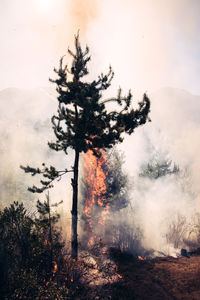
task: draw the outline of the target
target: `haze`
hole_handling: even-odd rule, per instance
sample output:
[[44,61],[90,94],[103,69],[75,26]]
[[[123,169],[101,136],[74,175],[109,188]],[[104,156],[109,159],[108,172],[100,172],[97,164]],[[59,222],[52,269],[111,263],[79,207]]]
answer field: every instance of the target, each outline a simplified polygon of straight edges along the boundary
[[[50,127],[47,123],[39,131],[32,129],[39,119],[43,121],[50,118],[56,105],[55,94],[49,94],[50,89],[45,89],[49,84],[49,77],[54,78],[53,68],[58,66],[60,57],[67,53],[68,46],[73,49],[74,34],[80,31],[80,38],[83,45],[87,43],[90,48],[92,57],[89,77],[94,78],[102,72],[106,73],[110,64],[113,68],[115,76],[110,92],[114,96],[119,85],[126,94],[130,87],[137,101],[141,99],[141,94],[145,92],[149,95],[152,103],[151,112],[152,123],[140,128],[130,137],[126,139],[122,147],[126,157],[126,165],[130,176],[134,177],[132,203],[138,205],[137,217],[144,233],[145,246],[159,249],[163,243],[163,230],[160,225],[166,218],[178,212],[191,217],[194,211],[199,211],[199,179],[200,162],[198,157],[200,125],[199,119],[200,97],[193,94],[200,94],[199,78],[200,74],[200,38],[199,33],[200,21],[199,17],[200,1],[196,0],[108,0],[4,0],[0,0],[0,33],[1,37],[0,58],[0,90],[13,87],[19,88],[0,91],[1,115],[1,129],[4,134],[10,128],[1,165],[2,170],[10,169],[6,165],[11,162],[10,173],[13,173],[13,168],[20,172],[19,165],[29,163],[29,156],[37,163],[47,157],[52,158],[46,150]],[[198,196],[192,197],[181,191],[174,180],[158,180],[154,186],[144,181],[141,186],[137,181],[141,166],[148,163],[152,158],[173,160],[182,169],[189,168],[193,191]],[[71,199],[71,195],[66,195],[66,186],[63,184],[63,196],[59,194],[58,199]],[[64,203],[70,213],[71,201]],[[67,193],[71,193],[71,186],[69,181]],[[35,89],[24,93],[21,89]],[[5,190],[5,199],[9,198]],[[66,164],[60,159],[56,159],[61,163]],[[13,109],[8,110],[7,105]]]
[[94,0],[83,1],[79,0],[0,0],[0,33],[1,37],[0,60],[0,90],[12,86],[25,88],[29,87],[44,86],[49,84],[48,79],[52,74],[53,67],[58,65],[59,58],[66,53],[68,46],[73,46],[73,36],[79,29],[82,42],[87,42],[91,49],[92,58],[91,75],[107,70],[108,65],[111,64],[115,72],[115,85],[125,89],[130,88],[135,92],[153,91],[164,86],[183,88],[197,94],[200,92],[198,81],[200,73],[200,62],[199,55],[200,45],[199,28],[200,22],[199,18],[200,4],[199,0],[167,0],[136,0],[132,1],[128,0],[121,1],[117,0],[102,1]]

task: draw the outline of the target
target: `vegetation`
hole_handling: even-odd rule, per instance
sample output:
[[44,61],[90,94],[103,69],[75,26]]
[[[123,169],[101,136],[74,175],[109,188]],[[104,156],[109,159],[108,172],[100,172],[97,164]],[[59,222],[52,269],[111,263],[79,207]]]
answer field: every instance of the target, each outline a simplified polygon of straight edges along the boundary
[[63,292],[66,296],[71,292],[66,285],[61,288],[62,280],[57,278],[57,270],[62,271],[64,264],[64,243],[62,242],[60,233],[56,226],[58,215],[51,216],[51,237],[50,234],[50,219],[46,217],[46,213],[49,209],[48,201],[43,202],[45,203],[38,202],[38,209],[35,216],[28,213],[22,204],[15,202],[0,212],[0,241],[1,245],[0,252],[0,289],[1,299],[54,299],[53,295],[61,296]]
[[[131,255],[123,253],[119,250],[114,249],[110,249],[109,256],[113,259],[110,262],[106,256],[102,258],[102,245],[92,249],[94,256],[85,257],[85,261],[88,260],[87,265],[82,258],[77,262],[69,258],[64,251],[64,245],[61,240],[58,228],[56,228],[56,220],[58,220],[58,215],[51,213],[52,229],[52,245],[50,242],[50,226],[48,210],[48,197],[45,202],[38,205],[38,210],[35,216],[31,216],[25,209],[23,205],[15,202],[10,206],[0,212],[0,291],[1,299],[9,300],[20,299],[58,299],[62,300],[84,299],[88,300],[95,299],[141,299],[145,297],[149,299],[160,299],[160,295],[167,299],[173,297],[181,300],[184,292],[188,299],[199,294],[199,265],[200,259],[197,252],[193,253],[190,259],[186,257],[175,259],[170,257],[162,258],[157,258],[150,260],[140,260],[136,259]],[[53,249],[53,267],[49,264],[51,253],[51,246]],[[105,265],[104,258],[109,262]],[[97,264],[99,269],[95,269]],[[99,280],[103,281],[99,284]]]
[[[142,233],[138,226],[134,223],[134,212],[131,205],[130,196],[131,188],[130,179],[123,167],[124,161],[123,153],[119,151],[115,146],[111,149],[107,150],[104,154],[96,158],[96,165],[101,166],[101,170],[105,176],[104,184],[106,189],[96,191],[96,183],[102,175],[99,171],[96,173],[95,168],[89,172],[93,172],[91,179],[88,183],[88,166],[85,162],[84,165],[82,183],[81,187],[82,203],[82,210],[81,215],[83,224],[82,245],[88,244],[91,235],[96,237],[93,241],[103,240],[109,248],[111,246],[121,250],[123,252],[128,252],[137,256],[137,253],[144,251],[141,246]],[[93,202],[89,210],[87,209],[88,199],[92,194],[93,191]]]
[[[98,156],[98,149],[104,149],[111,148],[117,143],[123,141],[123,133],[132,134],[135,128],[146,123],[150,109],[150,102],[148,98],[145,94],[137,109],[132,109],[132,95],[130,91],[127,96],[123,96],[120,88],[117,96],[106,100],[102,100],[102,93],[110,87],[114,74],[111,67],[106,75],[101,74],[98,79],[88,82],[82,80],[88,73],[88,63],[90,59],[88,47],[83,51],[80,44],[78,34],[75,38],[75,50],[74,54],[69,48],[68,52],[72,59],[71,68],[64,64],[64,57],[61,58],[59,69],[54,69],[58,76],[57,80],[50,80],[57,85],[58,98],[58,106],[57,115],[53,115],[52,120],[53,128],[56,138],[56,142],[49,142],[48,144],[51,149],[57,151],[62,151],[67,155],[68,148],[74,149],[75,156],[73,168],[59,171],[53,166],[47,167],[44,163],[42,168],[22,167],[24,171],[33,175],[42,174],[44,178],[41,182],[42,186],[29,188],[30,191],[40,193],[53,186],[52,184],[55,179],[59,179],[68,172],[73,172],[72,186],[73,190],[72,209],[72,258],[77,259],[78,253],[77,225],[78,219],[78,185],[79,163],[80,153],[92,150],[94,154]],[[113,110],[109,110],[109,103],[113,102],[118,107],[119,111]]]
[[107,176],[106,177],[106,198],[110,206],[111,211],[118,211],[122,209],[127,207],[130,203],[130,184],[129,180],[128,175],[123,169],[124,160],[123,153],[116,149],[117,148],[110,149],[112,150],[107,151],[107,159],[108,163],[106,167],[106,172]]
[[[115,147],[106,151],[104,156],[100,155],[101,156],[96,157],[96,161],[97,165],[101,165],[101,170],[105,176],[104,185],[105,183],[105,190],[97,197],[103,199],[104,207],[108,205],[112,212],[121,210],[126,207],[130,204],[130,194],[129,196],[130,189],[130,185],[128,175],[123,169],[123,165],[124,161],[122,152],[118,151]],[[81,182],[81,186],[82,204],[84,210],[86,200],[89,196],[91,192],[95,187],[88,182],[84,175],[87,173],[86,167],[84,165],[83,170],[83,174]],[[96,170],[93,170],[94,174],[95,182],[98,180],[98,176],[102,176],[95,174]],[[94,199],[96,200],[94,204],[95,206],[99,206],[98,199]]]
[[157,179],[164,176],[179,173],[179,168],[175,163],[173,167],[172,165],[172,161],[164,160],[160,161],[153,161],[149,163],[145,166],[142,169],[141,174],[140,172],[140,177],[145,177],[151,179]]

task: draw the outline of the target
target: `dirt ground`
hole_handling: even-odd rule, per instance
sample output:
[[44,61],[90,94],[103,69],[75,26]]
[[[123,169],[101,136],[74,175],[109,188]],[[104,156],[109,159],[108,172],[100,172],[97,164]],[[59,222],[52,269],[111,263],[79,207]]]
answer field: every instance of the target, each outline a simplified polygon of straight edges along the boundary
[[[185,257],[175,258],[169,257],[161,258],[157,258],[150,260],[139,261],[131,257],[122,257],[114,255],[115,262],[117,263],[119,273],[123,278],[117,283],[112,286],[112,296],[108,299],[121,300],[140,299],[138,300],[147,299],[186,299],[191,300],[193,299],[200,300],[200,256],[192,256],[189,258]],[[106,299],[102,296],[98,299]],[[111,288],[107,286],[104,290]]]

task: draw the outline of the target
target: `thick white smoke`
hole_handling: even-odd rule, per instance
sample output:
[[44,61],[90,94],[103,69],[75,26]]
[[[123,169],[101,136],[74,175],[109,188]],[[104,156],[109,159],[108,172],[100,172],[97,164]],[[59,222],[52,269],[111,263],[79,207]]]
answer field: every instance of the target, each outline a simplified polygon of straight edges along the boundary
[[[198,117],[200,106],[200,97],[192,95],[182,90],[167,88],[159,91],[150,95],[152,101],[151,114],[152,122],[137,130],[133,136],[128,138],[122,146],[126,154],[126,166],[128,171],[134,178],[134,188],[132,196],[132,202],[136,210],[136,218],[144,233],[143,246],[166,252],[169,245],[166,238],[169,228],[170,221],[171,225],[178,215],[184,216],[189,224],[187,230],[191,230],[190,225],[194,217],[195,213],[199,211],[199,170],[200,164],[198,155],[199,143],[200,123]],[[170,175],[164,176],[156,180],[140,177],[139,175],[144,167],[153,161],[154,163],[166,161],[172,161],[172,169],[174,163],[179,166],[180,172],[176,175]]]
[[[63,0],[41,1],[9,0],[0,2],[0,29],[2,41],[0,52],[0,88],[13,87],[31,87],[48,85],[48,78],[53,76],[53,67],[58,65],[59,58],[65,54],[68,46],[73,47],[73,37],[80,29],[80,37],[83,42],[87,42],[91,49],[92,59],[89,78],[95,78],[99,73],[106,72],[110,63],[116,74],[109,94],[115,95],[117,89],[120,85],[125,93],[131,87],[136,100],[140,100],[141,94],[146,91],[152,101],[152,123],[136,130],[132,137],[127,137],[122,147],[126,155],[126,163],[130,176],[134,177],[134,189],[131,202],[137,207],[137,214],[136,218],[144,231],[144,243],[145,247],[162,248],[164,242],[163,235],[166,231],[163,221],[174,213],[179,212],[189,217],[195,209],[199,210],[199,175],[200,163],[198,154],[199,146],[199,98],[182,91],[174,89],[159,89],[166,85],[178,88],[184,88],[192,92],[200,93],[198,82],[199,59],[199,1],[179,0],[172,1],[156,0],[95,1]],[[17,171],[19,164],[29,162],[38,166],[49,154],[45,152],[46,142],[52,135],[40,126],[38,130],[31,129],[36,120],[44,120],[53,114],[55,105],[44,104],[44,93],[34,93],[28,98],[16,90],[12,95],[8,92],[6,99],[12,96],[14,103],[8,106],[4,96],[0,95],[0,104],[2,113],[1,118],[2,135],[7,135],[2,140],[1,170],[15,167]],[[189,169],[190,178],[195,197],[182,192],[172,177],[160,179],[153,185],[147,180],[142,182],[138,175],[143,165],[151,160],[155,153],[159,157],[164,157],[179,165],[180,169]],[[65,186],[58,188],[60,199]],[[57,162],[65,165],[65,160],[57,158]],[[29,100],[29,107],[23,106]],[[67,195],[69,202],[71,202],[71,195]],[[68,191],[72,191],[69,183]],[[23,116],[27,116],[23,122]],[[42,154],[38,151],[42,148]],[[29,118],[34,121],[29,122]]]

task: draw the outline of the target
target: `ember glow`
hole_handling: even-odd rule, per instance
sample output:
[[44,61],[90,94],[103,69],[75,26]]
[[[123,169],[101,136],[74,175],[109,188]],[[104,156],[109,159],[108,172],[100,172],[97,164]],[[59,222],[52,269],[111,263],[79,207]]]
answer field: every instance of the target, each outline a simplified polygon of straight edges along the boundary
[[58,266],[56,262],[57,261],[53,261],[53,268],[52,273],[53,271],[53,276],[55,276],[55,274],[58,270]]
[[106,171],[107,161],[106,154],[104,150],[99,151],[100,157],[95,156],[90,149],[85,155],[84,160],[84,176],[86,184],[86,191],[85,196],[84,203],[85,225],[85,230],[89,233],[90,237],[89,238],[88,245],[93,245],[96,237],[94,232],[94,228],[99,226],[104,226],[106,221],[106,217],[109,211],[109,205],[106,201],[106,181],[105,183],[107,173]]
[[146,259],[141,256],[138,256],[138,259],[140,260],[144,260]]
[[124,277],[120,274],[117,274],[118,278],[121,279]]

